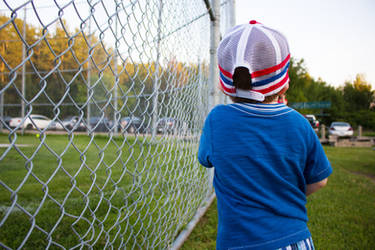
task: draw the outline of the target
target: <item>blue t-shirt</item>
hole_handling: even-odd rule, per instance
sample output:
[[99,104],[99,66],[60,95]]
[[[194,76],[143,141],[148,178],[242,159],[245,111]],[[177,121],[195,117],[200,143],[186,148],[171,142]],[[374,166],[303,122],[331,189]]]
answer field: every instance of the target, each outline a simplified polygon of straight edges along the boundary
[[332,169],[317,136],[306,119],[296,111],[282,104],[259,104],[237,103],[228,105],[219,105],[212,110],[206,119],[201,138],[198,155],[199,162],[206,167],[214,167],[214,184],[218,205],[218,220],[217,249],[276,249],[310,237],[310,233],[307,227],[307,218],[305,189],[307,184],[318,182],[331,175]]

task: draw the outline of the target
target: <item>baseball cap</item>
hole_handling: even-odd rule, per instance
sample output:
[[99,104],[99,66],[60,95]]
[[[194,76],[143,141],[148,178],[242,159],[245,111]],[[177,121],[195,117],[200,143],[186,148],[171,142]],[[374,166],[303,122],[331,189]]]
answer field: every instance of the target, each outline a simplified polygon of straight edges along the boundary
[[[262,24],[253,20],[248,23],[235,26],[226,33],[219,45],[217,51],[220,74],[220,88],[226,95],[251,99],[258,101],[263,101],[266,96],[274,95],[283,89],[289,82],[288,70],[290,59],[289,47],[286,39],[281,33]],[[233,76],[234,72],[237,67],[244,67],[249,70],[251,77],[251,90],[236,89],[233,83]]]

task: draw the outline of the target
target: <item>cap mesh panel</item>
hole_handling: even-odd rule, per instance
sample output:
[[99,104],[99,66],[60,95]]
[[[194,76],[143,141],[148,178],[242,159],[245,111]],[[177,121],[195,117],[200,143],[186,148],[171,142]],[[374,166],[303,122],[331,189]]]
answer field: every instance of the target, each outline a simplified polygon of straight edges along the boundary
[[[289,54],[289,48],[286,40],[284,36],[276,30],[268,28],[262,25],[254,25],[247,41],[243,57],[236,60],[238,44],[245,28],[248,28],[250,24],[246,24],[244,25],[240,25],[233,28],[225,35],[218,48],[218,63],[224,70],[233,74],[237,61],[243,61],[250,66],[249,71],[252,73],[279,65]],[[271,40],[264,31],[265,28],[273,37],[276,41],[280,50],[280,57],[279,61],[276,57],[276,52]],[[279,74],[284,68],[282,68],[274,72],[256,78],[255,81],[264,80]],[[261,89],[258,85],[257,89]],[[276,84],[279,81],[275,80]],[[264,94],[268,96],[268,93]]]

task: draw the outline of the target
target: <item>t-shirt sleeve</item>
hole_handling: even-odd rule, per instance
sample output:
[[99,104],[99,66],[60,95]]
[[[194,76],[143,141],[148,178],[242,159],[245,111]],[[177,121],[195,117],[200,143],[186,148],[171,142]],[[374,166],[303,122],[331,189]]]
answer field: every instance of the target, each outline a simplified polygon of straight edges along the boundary
[[307,161],[304,173],[306,184],[310,184],[318,182],[328,177],[332,172],[332,168],[317,135],[313,131],[313,135],[311,137],[311,141],[307,158]]
[[201,136],[200,141],[198,153],[198,161],[204,166],[209,168],[213,167],[213,166],[210,160],[211,160],[212,154],[212,147],[210,119],[209,116],[206,119]]

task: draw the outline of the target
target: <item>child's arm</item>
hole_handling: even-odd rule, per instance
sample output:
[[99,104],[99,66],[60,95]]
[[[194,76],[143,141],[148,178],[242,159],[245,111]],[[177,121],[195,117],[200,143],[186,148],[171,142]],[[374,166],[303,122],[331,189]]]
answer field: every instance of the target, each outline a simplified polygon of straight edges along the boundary
[[204,166],[209,168],[213,167],[212,163],[211,162],[212,151],[211,132],[211,128],[210,124],[209,115],[206,119],[201,136],[200,141],[198,152],[198,161]]
[[307,196],[317,191],[323,187],[327,184],[328,178],[326,178],[321,181],[315,183],[309,184],[307,184],[306,189],[306,196]]

